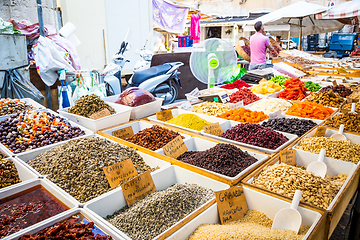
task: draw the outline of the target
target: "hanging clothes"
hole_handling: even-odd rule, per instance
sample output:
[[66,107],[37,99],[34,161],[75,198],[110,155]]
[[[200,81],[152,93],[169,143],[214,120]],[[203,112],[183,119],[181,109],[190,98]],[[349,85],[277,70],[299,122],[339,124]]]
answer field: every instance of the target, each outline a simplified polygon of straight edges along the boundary
[[200,22],[201,16],[198,14],[192,14],[191,17],[190,34],[193,38],[193,43],[199,43],[200,41],[201,32],[200,27]]

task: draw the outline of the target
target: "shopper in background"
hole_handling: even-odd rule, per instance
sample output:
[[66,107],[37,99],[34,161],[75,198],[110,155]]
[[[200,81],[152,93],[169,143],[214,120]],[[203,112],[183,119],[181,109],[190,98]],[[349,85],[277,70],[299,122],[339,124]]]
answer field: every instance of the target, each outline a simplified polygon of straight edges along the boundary
[[282,42],[281,41],[281,36],[276,36],[276,41],[281,47]]
[[256,31],[256,32],[250,39],[251,61],[250,63],[249,70],[262,69],[266,67],[266,52],[267,48],[269,48],[270,44],[270,40],[264,35],[266,35],[261,21],[259,21],[255,23],[254,27]]

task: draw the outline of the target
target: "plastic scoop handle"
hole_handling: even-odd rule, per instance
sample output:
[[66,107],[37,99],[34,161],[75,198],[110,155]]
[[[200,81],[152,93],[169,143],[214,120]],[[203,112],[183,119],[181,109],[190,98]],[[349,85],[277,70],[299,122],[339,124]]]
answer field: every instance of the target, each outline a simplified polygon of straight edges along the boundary
[[318,161],[320,162],[324,162],[324,159],[326,151],[325,149],[321,149],[318,157]]
[[351,110],[352,113],[355,113],[356,105],[356,103],[352,103]]
[[299,205],[302,194],[302,191],[300,190],[296,190],[291,204],[290,208],[297,210],[298,206]]
[[338,134],[342,134],[344,130],[344,124],[341,124],[338,131]]

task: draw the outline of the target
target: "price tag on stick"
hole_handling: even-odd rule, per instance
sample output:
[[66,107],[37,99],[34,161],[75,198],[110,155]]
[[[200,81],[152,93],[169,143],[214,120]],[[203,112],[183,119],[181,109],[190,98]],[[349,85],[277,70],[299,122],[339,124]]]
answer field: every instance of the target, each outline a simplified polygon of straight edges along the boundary
[[212,135],[219,136],[223,134],[224,132],[222,128],[218,122],[216,123],[204,126],[203,128],[205,133],[211,134]]
[[122,161],[107,167],[104,167],[103,170],[108,181],[111,187],[112,188],[117,187],[120,183],[122,181],[130,178],[134,176],[138,175],[137,171],[132,162],[130,158],[126,160]]
[[284,150],[280,151],[280,162],[288,165],[295,166],[296,164],[296,154],[294,149],[289,149],[291,150]]
[[95,120],[111,115],[110,111],[106,108],[89,116],[89,118]]
[[129,206],[134,205],[133,204],[142,199],[149,194],[156,191],[156,188],[152,178],[150,174],[150,171],[146,171],[146,172],[123,184],[121,186],[124,196],[128,205]]
[[280,118],[282,117],[281,110],[276,111],[278,112],[270,113],[269,115],[269,119],[273,119]]
[[323,126],[319,126],[316,130],[314,137],[324,137],[326,132],[327,128]]
[[238,220],[244,217],[248,210],[246,201],[243,189],[241,186],[237,186],[226,190],[215,192],[216,200],[219,214],[221,222],[221,224]]
[[131,126],[128,127],[124,128],[123,128],[112,132],[112,135],[119,138],[124,139],[128,138],[133,136],[134,134],[133,130]]
[[178,157],[184,153],[188,150],[181,136],[179,136],[177,137],[165,145],[163,148],[165,155],[176,159]]
[[167,121],[173,118],[172,112],[169,108],[169,110],[166,110],[159,112],[156,113],[157,119],[161,121]]
[[241,109],[239,108],[244,107],[243,101],[239,101],[239,102],[231,104],[230,103],[230,107],[231,111],[233,109]]

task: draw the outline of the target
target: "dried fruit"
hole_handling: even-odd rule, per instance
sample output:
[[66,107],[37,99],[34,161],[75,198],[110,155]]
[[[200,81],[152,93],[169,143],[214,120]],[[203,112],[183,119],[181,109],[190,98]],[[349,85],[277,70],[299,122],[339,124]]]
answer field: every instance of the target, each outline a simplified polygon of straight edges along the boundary
[[181,135],[177,132],[163,127],[160,127],[159,125],[155,125],[150,128],[146,128],[146,129],[140,131],[131,137],[130,138],[126,138],[125,140],[143,147],[154,151],[161,148],[174,139],[178,136]]
[[272,119],[262,123],[261,125],[264,127],[269,127],[275,130],[288,133],[295,134],[300,137],[317,125],[316,123],[310,120],[301,119],[295,118],[275,118],[277,119]]
[[288,141],[288,138],[282,134],[273,130],[273,129],[255,124],[245,123],[247,124],[239,124],[229,129],[223,134],[220,137],[248,144],[265,148],[270,149],[276,149]]
[[227,144],[217,144],[217,145],[207,150],[203,151],[190,151],[186,152],[178,157],[177,159],[183,162],[203,168],[208,170],[228,176],[233,177],[235,176],[257,161],[257,159],[233,145]]
[[247,123],[258,123],[265,120],[269,118],[270,117],[263,112],[261,111],[253,111],[246,109],[242,107],[243,108],[238,109],[234,109],[230,110],[216,116],[218,117],[230,120]]

